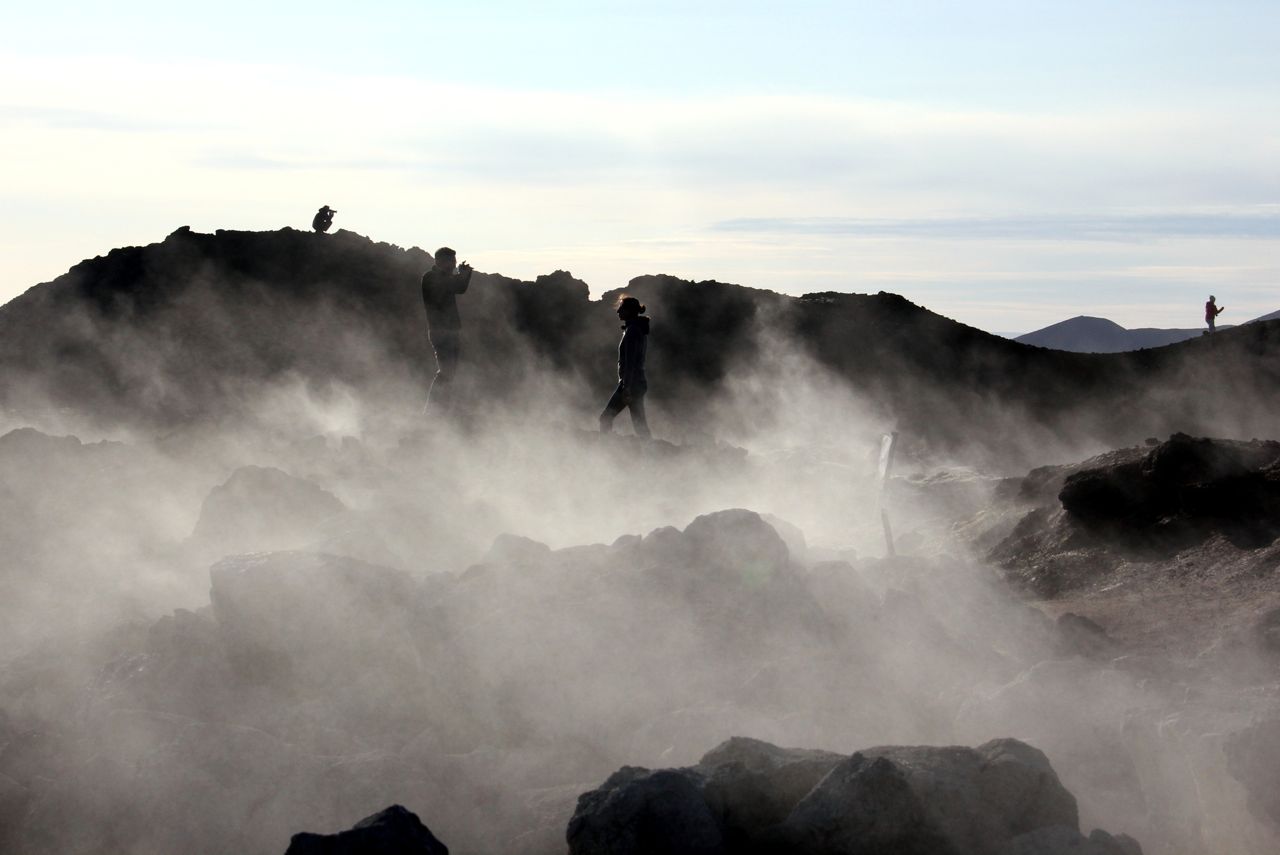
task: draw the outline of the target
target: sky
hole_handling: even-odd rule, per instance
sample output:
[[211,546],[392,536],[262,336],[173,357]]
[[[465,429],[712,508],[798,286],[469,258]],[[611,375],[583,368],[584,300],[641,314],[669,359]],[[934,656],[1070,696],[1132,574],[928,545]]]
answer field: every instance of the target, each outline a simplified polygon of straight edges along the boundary
[[723,281],[788,293],[890,291],[974,327],[1024,333],[1079,314],[1106,317],[1128,327],[1196,327],[1210,292],[1227,308],[1220,323],[1241,322],[1280,307],[1280,2],[1038,2],[566,2],[173,3],[125,2],[40,3],[5,10],[0,49],[0,302],[117,246],[157,243],[174,230],[306,228],[320,204],[336,207],[335,226],[403,246],[452,246],[478,269],[525,279],[566,268],[600,294],[650,272]]

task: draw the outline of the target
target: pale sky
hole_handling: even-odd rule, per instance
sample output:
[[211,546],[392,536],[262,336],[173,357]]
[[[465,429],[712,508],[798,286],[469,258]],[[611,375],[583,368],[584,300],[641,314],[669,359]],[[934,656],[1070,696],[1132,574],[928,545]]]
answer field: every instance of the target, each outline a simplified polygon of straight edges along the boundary
[[338,209],[335,226],[404,246],[452,245],[478,269],[526,279],[567,268],[600,293],[647,272],[732,282],[789,293],[890,291],[987,331],[1025,332],[1080,314],[1108,317],[1126,326],[1198,327],[1209,292],[1228,308],[1222,324],[1280,310],[1280,2],[1262,2],[995,2],[585,3],[178,3],[126,2],[54,3],[5,10],[0,39],[0,301],[113,247],[157,242],[174,230],[306,228],[321,203]]

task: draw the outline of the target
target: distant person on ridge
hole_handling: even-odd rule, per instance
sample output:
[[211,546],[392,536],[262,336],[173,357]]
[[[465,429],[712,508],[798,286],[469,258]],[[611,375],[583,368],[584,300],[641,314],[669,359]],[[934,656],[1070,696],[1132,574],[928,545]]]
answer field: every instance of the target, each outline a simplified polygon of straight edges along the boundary
[[455,296],[465,293],[470,283],[473,268],[465,262],[457,266],[455,250],[447,247],[442,247],[435,252],[434,265],[422,277],[422,295],[427,314],[429,340],[433,348],[437,363],[437,371],[429,391],[426,411],[433,416],[448,416],[452,403],[451,387],[459,357],[461,321]]
[[1209,334],[1213,334],[1215,330],[1216,317],[1224,311],[1225,307],[1218,307],[1216,304],[1216,297],[1211,295],[1205,305],[1205,318],[1208,328]]
[[334,214],[336,210],[332,209],[325,205],[320,208],[313,219],[312,225],[314,230],[318,233],[323,233],[328,231],[332,224]]
[[617,314],[622,323],[623,334],[619,346],[618,373],[619,383],[599,418],[600,430],[606,433],[611,432],[614,419],[625,408],[629,408],[635,433],[640,437],[649,438],[651,434],[645,417],[644,399],[647,389],[647,382],[645,374],[645,359],[651,319],[643,316],[646,309],[636,297],[622,295],[616,305]]

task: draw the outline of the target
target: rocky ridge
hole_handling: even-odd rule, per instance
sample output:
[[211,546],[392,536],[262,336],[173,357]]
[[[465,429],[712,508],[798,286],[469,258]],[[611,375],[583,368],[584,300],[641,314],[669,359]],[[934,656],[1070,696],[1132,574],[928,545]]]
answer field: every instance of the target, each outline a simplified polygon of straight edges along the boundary
[[[220,230],[211,236],[180,228],[160,244],[114,250],[0,306],[0,404],[15,417],[42,418],[50,408],[72,409],[95,428],[127,426],[152,431],[214,419],[228,425],[252,421],[303,391],[318,404],[335,405],[354,397],[373,410],[420,406],[433,368],[416,285],[431,256],[341,231],[334,235]],[[690,282],[667,276],[640,276],[626,284],[655,315],[651,353],[652,399],[678,433],[709,432],[735,440],[722,406],[725,380],[750,375],[770,401],[799,379],[855,397],[915,442],[948,454],[1017,466],[1050,444],[1128,444],[1143,436],[1177,430],[1208,433],[1214,424],[1231,423],[1246,435],[1268,429],[1280,414],[1270,392],[1280,375],[1279,322],[1256,323],[1204,340],[1125,355],[1071,354],[1028,347],[947,320],[892,294],[811,294],[796,298],[719,282]],[[590,301],[587,284],[559,270],[530,282],[479,273],[463,302],[465,370],[473,408],[533,406],[555,388],[567,419],[587,417],[610,386],[616,331],[609,301],[621,288]],[[1008,443],[1004,423],[1016,423],[1028,446]],[[757,397],[753,414],[788,409],[785,399],[764,407]],[[784,373],[796,355],[803,360],[794,379]]]

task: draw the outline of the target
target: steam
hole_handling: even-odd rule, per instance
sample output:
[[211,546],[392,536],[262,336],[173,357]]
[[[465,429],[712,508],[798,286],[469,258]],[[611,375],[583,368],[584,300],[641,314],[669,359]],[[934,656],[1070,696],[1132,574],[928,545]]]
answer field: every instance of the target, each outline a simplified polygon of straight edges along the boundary
[[[925,426],[844,378],[759,316],[716,387],[652,395],[653,443],[591,430],[607,395],[611,350],[598,353],[604,370],[567,368],[532,343],[499,356],[514,377],[502,396],[489,395],[483,330],[467,330],[455,421],[424,419],[426,365],[412,366],[336,303],[305,320],[346,365],[329,383],[289,372],[253,382],[200,374],[238,404],[218,418],[159,433],[120,428],[107,410],[74,413],[38,407],[5,416],[5,427],[37,426],[0,438],[5,506],[0,724],[10,745],[43,732],[39,769],[0,762],[0,772],[24,786],[28,839],[0,839],[9,852],[87,845],[112,826],[133,852],[213,847],[283,852],[281,834],[304,827],[336,827],[394,801],[408,802],[454,850],[552,852],[573,798],[621,764],[687,764],[731,734],[846,752],[881,743],[971,743],[1012,735],[1043,748],[1082,807],[1084,824],[1135,834],[1151,852],[1267,851],[1276,839],[1227,768],[1221,734],[1275,710],[1233,657],[1218,658],[1216,680],[1239,666],[1242,682],[1225,690],[1194,667],[1072,655],[1046,614],[1013,595],[954,523],[990,513],[989,527],[1014,523],[1017,509],[998,510],[999,477],[1103,450],[1100,430],[1056,431],[1014,407],[989,401],[989,430],[1008,439],[1005,460],[932,442]],[[875,449],[888,430],[904,433],[900,472],[889,498],[902,556],[887,560],[876,510]],[[157,357],[123,338],[109,343],[126,380],[171,407],[196,394],[155,369]],[[254,627],[295,647],[235,647],[247,601],[267,615]],[[921,386],[908,412],[947,419],[947,393]],[[262,480],[222,507],[210,497],[237,478]],[[214,335],[238,335],[213,303],[200,308]],[[267,546],[240,520],[280,520]],[[766,514],[768,529],[746,515],[693,522],[733,507]],[[772,531],[788,545],[778,563],[752,564],[774,547]],[[164,346],[179,349],[186,331],[174,329]],[[646,297],[658,331],[664,306]],[[113,335],[95,321],[87,337]]]

